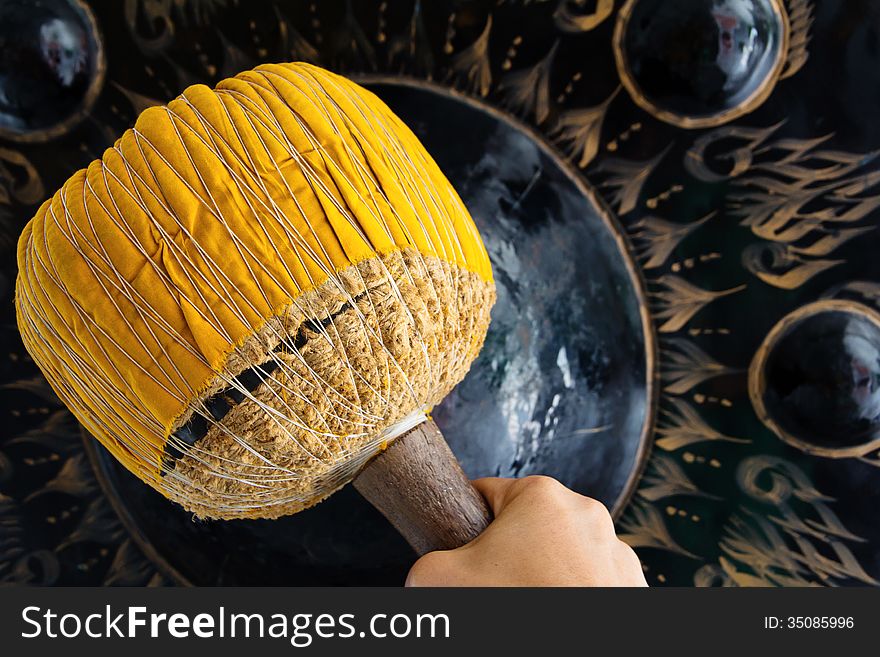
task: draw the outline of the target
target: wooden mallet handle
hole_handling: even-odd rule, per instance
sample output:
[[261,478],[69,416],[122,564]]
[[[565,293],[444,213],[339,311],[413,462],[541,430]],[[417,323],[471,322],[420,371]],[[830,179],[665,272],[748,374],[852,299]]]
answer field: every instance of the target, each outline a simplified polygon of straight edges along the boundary
[[361,472],[353,482],[356,489],[391,522],[420,556],[431,551],[457,548],[471,541],[484,530],[492,519],[491,513],[481,495],[473,488],[434,422],[429,419],[398,438],[384,451],[373,459]]

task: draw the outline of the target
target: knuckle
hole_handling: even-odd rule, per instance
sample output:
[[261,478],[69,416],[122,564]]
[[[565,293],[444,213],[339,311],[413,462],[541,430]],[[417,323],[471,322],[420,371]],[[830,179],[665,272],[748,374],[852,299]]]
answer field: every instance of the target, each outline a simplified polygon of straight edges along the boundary
[[641,568],[641,563],[635,551],[626,543],[618,539],[617,544],[618,553],[621,559],[628,563],[640,566]]
[[559,481],[554,478],[542,475],[532,475],[518,480],[517,484],[521,491],[540,497],[552,498],[560,496],[567,490]]
[[619,541],[618,552],[618,561],[625,574],[632,578],[633,585],[646,585],[643,572],[642,564],[636,552],[628,545],[622,541]]
[[580,512],[584,518],[591,526],[600,528],[614,534],[613,520],[609,511],[606,506],[597,500],[584,497],[580,503]]

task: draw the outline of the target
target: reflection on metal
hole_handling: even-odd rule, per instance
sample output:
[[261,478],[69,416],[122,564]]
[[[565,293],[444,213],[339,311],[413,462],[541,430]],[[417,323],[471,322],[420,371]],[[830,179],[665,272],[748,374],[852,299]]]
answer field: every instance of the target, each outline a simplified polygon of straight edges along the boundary
[[619,92],[621,88],[617,88],[603,103],[595,107],[574,109],[561,113],[554,127],[553,137],[568,153],[573,162],[580,168],[585,168],[595,157],[598,151],[601,138],[602,127],[609,107]]
[[669,394],[680,395],[686,393],[696,386],[710,379],[740,371],[720,364],[693,343],[683,338],[668,338],[662,341],[660,350],[661,378],[664,384],[663,390]]
[[658,331],[662,333],[673,333],[683,328],[696,313],[715,300],[744,290],[746,286],[742,285],[729,289],[715,292],[702,289],[675,275],[663,275],[654,281],[661,289],[649,294],[654,300],[654,315],[657,320],[666,320],[659,326]]
[[627,0],[618,13],[613,39],[613,48],[618,72],[621,82],[635,103],[651,115],[665,122],[684,129],[700,129],[723,125],[752,112],[766,101],[772,93],[786,66],[791,37],[788,14],[782,4],[782,0],[769,0],[769,5],[779,29],[778,38],[780,42],[777,46],[775,58],[766,73],[748,95],[734,106],[722,108],[712,114],[704,115],[689,115],[660,105],[657,100],[649,98],[636,80],[632,70],[625,44],[631,16],[640,0]]
[[675,451],[683,447],[704,442],[719,441],[731,443],[748,444],[750,440],[737,438],[725,435],[711,427],[690,404],[679,398],[670,398],[667,402],[669,409],[661,408],[661,418],[658,424],[657,431],[658,437],[655,442],[656,446],[665,451]]
[[[768,389],[767,364],[781,340],[807,320],[828,313],[839,313],[868,322],[880,331],[880,312],[873,308],[857,302],[845,299],[824,299],[806,305],[785,316],[769,332],[753,357],[749,369],[748,389],[752,405],[759,420],[784,442],[808,454],[831,459],[857,458],[864,462],[880,467],[880,436],[872,432],[861,444],[819,445],[785,428],[767,407],[766,396]],[[840,436],[840,440],[846,440],[849,436]]]

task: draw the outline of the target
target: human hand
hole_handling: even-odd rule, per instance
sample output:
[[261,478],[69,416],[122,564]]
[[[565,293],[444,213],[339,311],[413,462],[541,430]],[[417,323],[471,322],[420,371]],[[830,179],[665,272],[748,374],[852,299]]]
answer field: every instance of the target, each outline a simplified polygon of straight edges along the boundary
[[609,512],[601,503],[571,491],[554,479],[541,476],[531,476],[521,479],[485,478],[472,483],[485,498],[495,517],[487,529],[473,541],[455,550],[431,552],[421,557],[412,567],[405,583],[410,586],[647,586],[639,560],[631,548],[617,538]]

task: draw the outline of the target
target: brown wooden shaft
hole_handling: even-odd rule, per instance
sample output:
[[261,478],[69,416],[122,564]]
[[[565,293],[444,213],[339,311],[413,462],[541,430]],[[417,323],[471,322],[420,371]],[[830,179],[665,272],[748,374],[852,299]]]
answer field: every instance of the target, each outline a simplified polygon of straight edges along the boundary
[[419,555],[435,550],[454,549],[471,541],[483,531],[493,518],[482,496],[473,488],[434,422],[428,420],[397,439],[383,452],[372,460],[353,482],[356,489],[392,523]]

